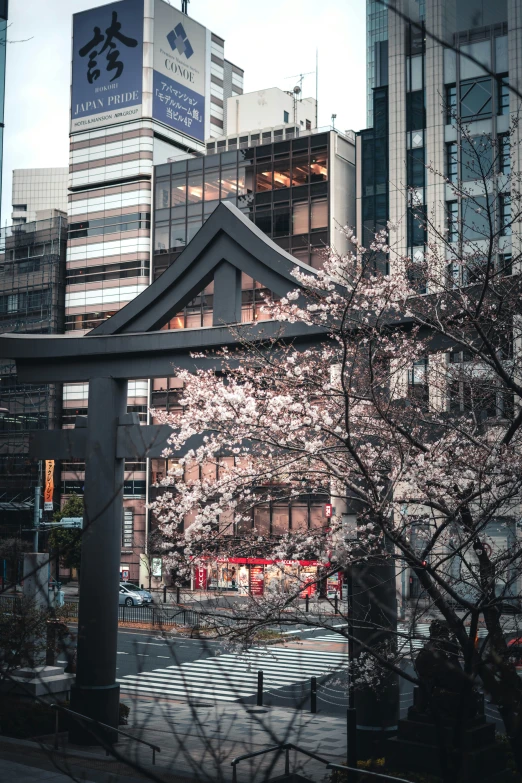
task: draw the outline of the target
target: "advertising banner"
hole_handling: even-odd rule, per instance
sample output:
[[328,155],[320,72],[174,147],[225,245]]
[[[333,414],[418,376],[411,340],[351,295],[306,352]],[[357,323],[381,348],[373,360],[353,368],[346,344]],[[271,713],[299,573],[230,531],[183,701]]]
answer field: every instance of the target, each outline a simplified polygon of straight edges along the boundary
[[194,573],[194,590],[207,590],[207,568],[204,566],[196,566]]
[[327,577],[327,598],[335,598],[335,594],[341,599],[342,589],[342,574],[340,571]]
[[121,0],[73,15],[73,50],[71,104],[71,131],[88,130],[115,124],[126,120],[140,118],[142,111],[144,0]]
[[249,571],[248,566],[241,566],[238,570],[238,590],[240,595],[247,595],[249,586]]
[[160,0],[155,0],[154,11],[153,97],[153,118],[162,122],[170,127],[203,142],[205,135],[205,75],[206,53],[206,29],[173,7]]
[[44,492],[44,511],[53,511],[54,480],[54,460],[46,460],[45,463]]
[[263,566],[252,566],[250,569],[250,591],[253,596],[262,596],[264,593],[264,570]]
[[162,557],[153,557],[151,564],[151,573],[152,577],[157,578],[162,578]]

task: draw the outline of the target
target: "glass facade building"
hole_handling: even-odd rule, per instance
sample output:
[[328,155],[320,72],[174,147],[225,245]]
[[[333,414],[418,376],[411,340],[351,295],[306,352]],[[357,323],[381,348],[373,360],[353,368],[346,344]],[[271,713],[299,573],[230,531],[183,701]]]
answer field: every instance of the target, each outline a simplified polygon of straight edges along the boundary
[[[329,132],[245,149],[235,150],[155,167],[154,254],[154,277],[158,276],[177,258],[221,200],[233,203],[280,246],[304,262],[317,267],[322,264],[322,251],[330,244],[332,217],[332,166],[344,165],[335,160],[337,134]],[[346,191],[344,198],[347,206],[350,196]],[[347,175],[346,186],[348,191],[349,179]],[[351,166],[346,160],[344,168]],[[345,223],[348,217],[345,210]]]
[[8,5],[8,0],[0,0],[0,198],[2,191],[3,146],[4,124],[5,90],[6,53],[7,49]]

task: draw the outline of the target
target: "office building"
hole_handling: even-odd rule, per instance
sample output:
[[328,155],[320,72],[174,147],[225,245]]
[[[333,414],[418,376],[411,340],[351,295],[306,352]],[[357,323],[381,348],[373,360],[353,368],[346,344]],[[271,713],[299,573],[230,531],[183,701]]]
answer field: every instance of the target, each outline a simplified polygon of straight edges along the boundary
[[[152,181],[154,167],[168,160],[205,154],[205,140],[226,134],[226,100],[242,93],[244,71],[225,59],[224,40],[164,0],[121,0],[73,16],[73,59],[72,66],[67,268],[65,304],[65,332],[85,333],[107,319],[147,287],[151,279],[151,241]],[[139,553],[145,546],[145,511],[146,477],[145,463],[129,462],[126,466],[124,532],[122,542],[122,566],[130,567],[131,578],[138,579]],[[76,414],[88,413],[87,387],[82,384],[66,384],[63,392],[64,426],[72,426]],[[129,383],[128,411],[137,413],[144,423],[147,418],[149,392],[147,380]],[[66,466],[62,474],[62,495],[83,491],[83,465],[79,463]],[[114,21],[120,26],[117,59],[107,57],[106,44],[115,35]]]
[[154,253],[153,272],[155,278],[176,259],[220,201],[232,201],[266,234],[280,246],[301,260],[317,268],[323,264],[323,250],[333,244],[343,253],[342,237],[335,233],[335,227],[354,223],[355,169],[354,165],[355,137],[331,130],[303,133],[293,127],[286,128],[287,138],[279,142],[271,129],[250,135],[269,142],[237,150],[236,137],[227,137],[223,152],[155,167]]
[[[508,84],[519,84],[522,77],[520,50],[520,0],[501,0],[496,4],[458,0],[445,0],[437,3],[398,3],[396,7],[404,15],[410,14],[411,23],[391,10],[387,10],[387,39],[374,41],[375,60],[380,66],[369,73],[373,127],[358,134],[358,231],[365,241],[376,226],[385,226],[388,220],[396,226],[393,236],[394,251],[422,260],[426,242],[436,239],[414,217],[414,210],[408,208],[408,199],[414,198],[430,216],[430,221],[444,231],[450,209],[463,221],[463,204],[453,203],[452,189],[443,180],[470,182],[476,179],[467,162],[465,145],[460,144],[459,125],[465,123],[472,137],[488,136],[500,150],[520,104],[509,91]],[[518,149],[511,149],[504,166],[517,166]],[[483,71],[479,64],[466,58],[469,53],[493,73]],[[506,254],[511,239],[504,240]],[[374,4],[368,2],[369,17]]]
[[[64,332],[65,261],[67,236],[67,221],[58,210],[52,216],[0,229],[0,331],[39,334],[54,334]],[[27,458],[31,431],[58,428],[60,424],[62,399],[61,386],[55,385],[18,383],[14,362],[0,359],[0,477],[0,526],[5,534],[18,534],[21,527],[32,527],[33,520],[34,487],[40,484],[38,461]]]
[[[422,270],[427,247],[436,248],[447,262],[447,272],[452,285],[465,285],[473,279],[465,264],[454,264],[459,253],[487,254],[488,237],[495,235],[495,254],[499,270],[510,271],[512,253],[520,254],[520,232],[512,231],[509,221],[513,186],[520,171],[520,132],[517,124],[522,102],[509,88],[522,86],[522,4],[520,0],[499,0],[493,3],[480,0],[399,1],[387,10],[372,0],[368,0],[368,114],[373,118],[372,127],[360,132],[357,138],[357,231],[366,247],[375,229],[391,224],[390,241],[393,250],[381,263],[393,267],[395,257],[405,255],[414,261],[411,278],[420,294],[430,291]],[[425,358],[408,372],[408,395],[429,399],[428,362]],[[414,597],[419,588],[417,576],[403,571],[402,593]],[[447,395],[448,411],[461,410],[462,398]],[[458,351],[447,357],[447,361],[465,361]],[[488,194],[480,172],[486,172]],[[493,232],[489,229],[488,215],[492,216]],[[509,181],[509,172],[515,173],[515,180]]]
[[40,213],[38,219],[42,219],[42,211],[49,210],[58,210],[63,213],[64,218],[67,218],[68,194],[68,167],[51,168],[14,169],[12,183],[12,224],[15,225],[37,221],[37,213]]
[[[316,268],[323,266],[325,249],[333,245],[341,254],[347,250],[343,237],[335,228],[348,224],[353,226],[355,218],[355,135],[332,130],[304,131],[289,124],[281,129],[262,129],[245,135],[238,150],[238,136],[231,136],[221,140],[225,151],[196,158],[155,166],[155,190],[153,274],[155,279],[176,262],[180,255],[221,201],[236,205],[254,224],[276,244],[300,261]],[[214,287],[213,280],[165,325],[165,329],[199,329],[213,324]],[[260,283],[242,272],[241,279],[241,322],[247,323],[266,318],[262,311],[264,297],[272,293]],[[156,410],[179,410],[180,386],[176,377],[152,379],[151,384],[151,407]],[[156,483],[167,475],[170,460],[157,458],[149,461],[148,494],[152,501],[157,495]],[[320,500],[301,507],[299,513],[315,521],[322,519]],[[224,567],[211,576],[214,586],[225,587],[228,569]],[[207,572],[203,567],[194,577],[207,584]],[[288,519],[288,508],[280,513]],[[245,147],[247,138],[254,145]],[[154,521],[147,519],[148,528]]]

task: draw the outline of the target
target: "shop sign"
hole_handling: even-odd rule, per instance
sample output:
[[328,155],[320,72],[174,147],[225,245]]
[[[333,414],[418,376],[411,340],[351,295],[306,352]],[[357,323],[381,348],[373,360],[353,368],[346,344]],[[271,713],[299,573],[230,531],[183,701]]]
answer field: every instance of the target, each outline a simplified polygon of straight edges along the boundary
[[158,578],[162,577],[162,557],[153,557],[151,563],[151,573],[153,577]]
[[54,467],[55,463],[54,460],[45,460],[44,495],[44,511],[53,511],[54,480]]
[[197,590],[207,590],[207,571],[206,567],[202,566],[196,566],[194,574],[194,588]]
[[264,592],[264,568],[261,564],[261,566],[252,566],[250,570],[250,591],[253,596],[262,596]]
[[328,503],[324,505],[324,514],[326,518],[331,518],[333,515],[333,505]]

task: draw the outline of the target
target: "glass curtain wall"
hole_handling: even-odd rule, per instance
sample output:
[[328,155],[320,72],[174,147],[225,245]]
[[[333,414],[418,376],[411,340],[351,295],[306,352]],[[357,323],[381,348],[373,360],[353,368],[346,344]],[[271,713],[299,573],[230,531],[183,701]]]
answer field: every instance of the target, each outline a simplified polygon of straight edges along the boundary
[[261,230],[302,261],[317,266],[321,265],[320,250],[328,244],[329,205],[328,192],[329,164],[328,133],[236,151],[231,151],[159,166],[155,169],[154,258],[154,277],[162,273],[177,257],[221,201],[230,201],[248,216]]

